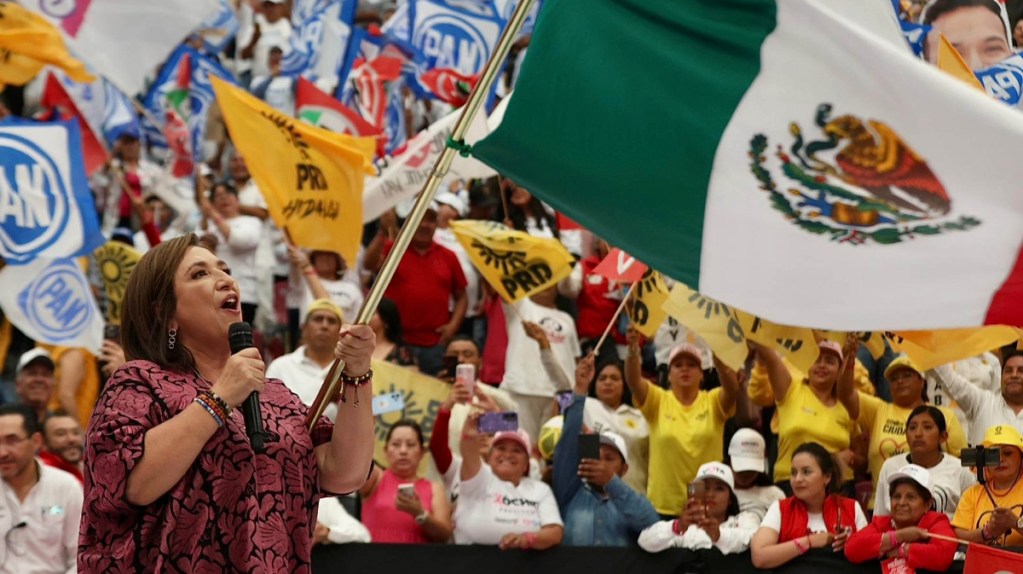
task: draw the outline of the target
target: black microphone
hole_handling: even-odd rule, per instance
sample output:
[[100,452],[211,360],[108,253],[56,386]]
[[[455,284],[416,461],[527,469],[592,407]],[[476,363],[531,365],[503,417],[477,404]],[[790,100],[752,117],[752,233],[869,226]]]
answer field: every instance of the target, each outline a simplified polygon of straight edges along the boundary
[[[254,452],[258,454],[265,452],[265,433],[263,427],[258,392],[253,391],[241,406],[242,407],[247,434]],[[254,346],[251,326],[245,322],[237,322],[229,326],[229,343],[232,354],[237,354],[243,350]]]

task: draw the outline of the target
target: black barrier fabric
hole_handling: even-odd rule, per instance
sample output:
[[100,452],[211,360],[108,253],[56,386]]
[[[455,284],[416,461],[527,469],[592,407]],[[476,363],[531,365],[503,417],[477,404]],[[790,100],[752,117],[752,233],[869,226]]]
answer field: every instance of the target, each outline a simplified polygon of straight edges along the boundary
[[[430,572],[492,574],[563,574],[567,573],[606,574],[702,574],[761,574],[768,571],[753,569],[749,553],[725,556],[716,550],[671,550],[652,555],[639,549],[583,547],[558,547],[543,551],[504,551],[488,546],[352,544],[319,546],[313,552],[313,574],[416,572]],[[774,571],[780,574],[878,574],[881,570],[878,562],[854,566],[841,556],[824,550],[814,550]],[[956,562],[949,572],[962,572],[962,562]]]

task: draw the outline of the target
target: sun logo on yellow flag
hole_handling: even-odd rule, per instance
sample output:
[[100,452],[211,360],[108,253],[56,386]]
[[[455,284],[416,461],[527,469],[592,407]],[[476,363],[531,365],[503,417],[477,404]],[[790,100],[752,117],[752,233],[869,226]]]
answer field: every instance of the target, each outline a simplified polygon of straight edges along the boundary
[[[785,215],[788,220],[810,233],[830,236],[833,241],[855,245],[871,243],[894,244],[920,237],[955,231],[965,231],[980,225],[981,221],[969,216],[955,216],[952,209],[953,203],[944,186],[923,158],[885,122],[848,115],[832,117],[832,104],[818,105],[814,120],[820,136],[807,132],[795,121],[788,128],[790,140],[788,148],[779,143],[773,151],[777,164],[766,158],[770,143],[767,134],[757,134],[750,141],[751,172],[760,183],[760,189],[769,193],[772,207]],[[784,193],[780,188],[786,179],[790,186]]]
[[94,255],[103,283],[108,302],[106,316],[107,321],[114,324],[119,324],[121,316],[121,305],[123,301],[127,283],[130,276],[141,257],[140,253],[124,243],[111,241],[96,250]]

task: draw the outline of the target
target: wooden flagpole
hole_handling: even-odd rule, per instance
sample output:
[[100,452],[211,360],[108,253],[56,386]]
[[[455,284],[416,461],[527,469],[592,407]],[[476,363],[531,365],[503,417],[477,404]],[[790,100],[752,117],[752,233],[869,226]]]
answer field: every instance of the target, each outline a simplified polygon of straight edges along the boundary
[[[356,320],[356,324],[368,324],[375,313],[381,299],[428,208],[459,150],[449,146],[442,151],[411,212],[398,234],[393,247],[383,264],[375,282],[368,294]],[[498,77],[501,67],[523,24],[535,0],[521,0],[505,28],[491,57],[483,71],[480,80],[473,89],[451,134],[450,140],[457,143],[463,143],[470,124],[475,116],[483,107],[491,87]],[[311,432],[333,397],[338,395],[344,363],[336,358],[308,413],[306,423]]]
[[616,323],[620,315],[626,306],[632,294],[635,287],[638,282],[633,282],[624,296],[621,303],[617,309],[601,337],[591,351],[591,355],[597,355],[601,347]]

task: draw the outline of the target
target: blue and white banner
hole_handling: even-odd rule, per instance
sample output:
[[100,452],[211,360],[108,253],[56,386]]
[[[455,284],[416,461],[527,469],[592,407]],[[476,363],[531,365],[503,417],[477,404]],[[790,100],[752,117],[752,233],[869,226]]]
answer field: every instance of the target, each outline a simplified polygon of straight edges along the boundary
[[1023,54],[1015,54],[994,65],[975,74],[989,95],[1011,106],[1021,106],[1021,91],[1023,91]]
[[[480,2],[476,0],[409,0],[407,40],[414,51],[415,77],[410,86],[421,97],[432,97],[419,80],[423,73],[436,68],[450,69],[466,76],[472,76],[482,71],[496,46],[505,22],[492,2]],[[400,31],[400,26],[395,26],[395,31]]]
[[[183,115],[181,119],[186,122],[191,135],[192,151],[202,150],[208,111],[216,99],[208,76],[215,76],[235,84],[235,77],[218,62],[185,45],[181,45],[167,60],[144,98],[144,106],[150,116],[158,120],[166,120],[168,111],[173,110]],[[167,142],[164,136],[164,125],[154,126],[148,121],[143,120],[142,124],[149,144],[158,148],[167,148]],[[189,67],[187,74],[181,69],[185,66]],[[187,99],[179,101],[182,96]]]
[[0,122],[0,254],[10,266],[24,265],[39,257],[52,258],[73,257],[90,253],[104,242],[99,227],[94,201],[88,186],[81,149],[81,134],[76,121],[40,123],[10,119]]
[[0,306],[11,323],[33,340],[60,346],[81,347],[96,353],[102,345],[104,323],[89,283],[81,268],[71,259],[38,259],[27,265],[21,266],[8,266],[0,271],[0,282],[4,287],[0,292]]
[[197,32],[203,39],[205,48],[209,53],[218,54],[222,52],[238,32],[240,25],[235,10],[228,0],[220,0],[219,10],[204,21],[199,27]]
[[290,38],[290,44],[281,63],[281,73],[285,75],[301,76],[315,83],[320,88],[329,93],[334,91],[346,76],[352,62],[349,54],[354,28],[353,23],[357,1],[352,0],[323,3],[322,9],[306,17],[295,29]]
[[384,119],[384,134],[387,139],[384,152],[388,155],[393,155],[395,150],[405,145],[408,141],[408,137],[403,93],[404,82],[400,77],[399,80],[391,82],[387,85],[386,108]]
[[102,77],[91,83],[79,83],[72,80],[62,71],[51,68],[51,71],[61,84],[68,95],[74,102],[79,111],[98,137],[102,137],[104,143],[108,149],[112,149],[117,139],[124,133],[130,133],[140,138],[140,127],[137,115],[130,100],[112,84]]

